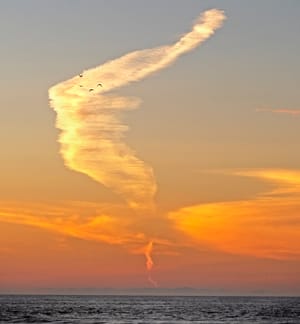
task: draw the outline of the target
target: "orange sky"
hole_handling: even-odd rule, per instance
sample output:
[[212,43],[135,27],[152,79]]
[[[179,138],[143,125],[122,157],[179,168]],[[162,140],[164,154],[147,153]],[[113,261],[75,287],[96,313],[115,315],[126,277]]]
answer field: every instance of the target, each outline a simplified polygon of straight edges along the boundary
[[[270,70],[262,70],[268,62],[258,62],[263,55],[253,54],[249,48],[238,55],[243,64],[232,56],[233,27],[241,23],[231,11],[213,9],[206,11],[192,19],[186,12],[185,30],[173,34],[164,42],[150,42],[146,47],[143,36],[138,38],[142,45],[141,50],[123,45],[124,49],[92,59],[86,54],[73,61],[51,74],[51,67],[47,68],[48,78],[40,89],[28,82],[28,91],[21,86],[17,97],[7,88],[7,106],[15,110],[14,114],[3,113],[1,170],[0,205],[0,292],[60,292],[66,289],[74,289],[78,292],[99,291],[105,288],[125,289],[136,288],[167,288],[192,287],[204,294],[300,294],[300,178],[298,141],[299,131],[299,107],[295,104],[294,81],[286,79],[270,88]],[[246,63],[252,59],[252,65],[261,64],[255,77],[251,77],[251,68]],[[252,32],[252,19],[245,34]],[[95,44],[95,37],[90,37],[89,45]],[[274,72],[278,61],[269,67]],[[265,77],[265,85],[256,86]],[[222,69],[230,64],[226,75]],[[260,43],[262,53],[268,50]],[[294,69],[286,67],[287,75]],[[116,42],[109,40],[108,47]]]
[[[188,206],[161,214],[145,215],[122,206],[84,202],[40,203],[2,202],[0,211],[1,221],[1,279],[3,288],[73,287],[77,288],[94,287],[145,287],[156,281],[160,287],[176,287],[180,286],[207,287],[218,290],[224,289],[236,291],[275,290],[297,291],[299,268],[299,241],[298,237],[300,226],[298,219],[300,190],[300,172],[281,170],[239,170],[231,173],[232,177],[255,177],[261,181],[269,181],[271,189],[252,198]],[[152,279],[147,284],[147,277],[145,253],[153,257],[154,265],[150,273]],[[148,244],[153,241],[153,251]]]

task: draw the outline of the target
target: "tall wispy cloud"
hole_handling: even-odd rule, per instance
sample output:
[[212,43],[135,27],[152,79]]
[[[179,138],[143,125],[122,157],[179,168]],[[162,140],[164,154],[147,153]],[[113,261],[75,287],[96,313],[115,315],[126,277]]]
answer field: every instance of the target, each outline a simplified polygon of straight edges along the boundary
[[56,126],[61,130],[59,141],[61,145],[61,152],[66,166],[72,169],[85,174],[121,195],[132,208],[152,208],[154,204],[154,197],[156,190],[156,184],[152,168],[136,156],[136,153],[123,142],[124,133],[129,129],[119,119],[118,113],[124,111],[137,108],[140,102],[137,98],[119,96],[112,92],[121,87],[140,80],[171,65],[179,56],[194,49],[207,39],[214,34],[215,30],[221,27],[225,17],[222,11],[214,9],[205,12],[197,19],[191,31],[180,38],[175,44],[149,49],[132,52],[117,59],[105,63],[97,67],[85,71],[81,74],[58,84],[49,89],[49,96],[51,105],[57,114]]

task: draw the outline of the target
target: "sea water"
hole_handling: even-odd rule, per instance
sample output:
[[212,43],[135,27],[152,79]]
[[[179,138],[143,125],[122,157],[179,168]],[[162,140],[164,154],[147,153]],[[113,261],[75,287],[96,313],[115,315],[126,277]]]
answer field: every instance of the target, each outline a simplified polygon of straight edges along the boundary
[[300,298],[274,297],[209,297],[147,296],[51,296],[0,295],[0,323],[81,323],[85,324],[96,323],[193,323],[243,323],[268,323],[272,324],[283,323],[295,323],[300,324]]

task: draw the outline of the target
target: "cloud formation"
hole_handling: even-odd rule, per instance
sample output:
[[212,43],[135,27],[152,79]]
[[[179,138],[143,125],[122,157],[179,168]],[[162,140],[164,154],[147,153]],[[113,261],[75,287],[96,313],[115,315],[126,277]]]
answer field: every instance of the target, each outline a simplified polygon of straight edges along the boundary
[[152,276],[153,264],[153,251],[157,255],[173,255],[182,249],[208,249],[225,253],[266,259],[289,260],[300,259],[300,245],[299,241],[300,223],[300,171],[269,169],[233,171],[232,176],[253,177],[271,184],[271,189],[251,199],[201,204],[184,207],[166,214],[158,215],[160,220],[169,219],[168,227],[165,227],[163,233],[153,235],[153,219],[143,218],[137,223],[133,211],[124,206],[83,202],[40,203],[0,202],[0,221],[9,223],[33,226],[55,233],[79,239],[121,246],[130,253],[144,255],[146,259],[147,276],[152,285],[158,285]]
[[111,91],[143,79],[156,72],[171,65],[179,56],[194,49],[207,39],[214,34],[215,30],[221,27],[225,17],[222,11],[214,9],[205,12],[197,19],[191,31],[180,38],[175,44],[132,52],[114,60],[105,63],[99,66],[85,71],[81,74],[58,84],[49,89],[50,106],[56,111],[57,115],[56,127],[61,130],[59,141],[61,145],[61,152],[66,166],[71,169],[85,174],[121,195],[132,208],[153,208],[154,204],[153,200],[156,190],[156,184],[152,168],[136,156],[135,152],[122,141],[128,127],[122,123],[118,117],[119,112],[137,108],[140,102],[137,98],[119,96]]

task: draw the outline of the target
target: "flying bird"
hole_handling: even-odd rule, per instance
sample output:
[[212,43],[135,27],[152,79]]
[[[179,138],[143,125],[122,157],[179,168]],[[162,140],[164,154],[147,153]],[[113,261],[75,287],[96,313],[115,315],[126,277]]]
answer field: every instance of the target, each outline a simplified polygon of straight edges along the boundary
[[[87,77],[88,81],[84,83],[85,92],[95,92],[95,96],[91,96],[85,100],[83,94],[72,91],[74,86],[78,84],[78,80],[72,78],[49,89],[49,97],[51,101],[51,105],[57,114],[57,126],[61,131],[59,137],[61,145],[61,152],[66,166],[71,169],[85,174],[119,194],[126,200],[130,208],[153,211],[155,207],[153,198],[156,192],[156,184],[152,168],[137,156],[134,151],[123,142],[124,133],[127,128],[118,118],[117,111],[125,111],[138,107],[140,102],[139,98],[120,96],[113,94],[103,94],[97,97],[96,92],[101,92],[97,86],[97,78],[105,82],[104,75],[109,76],[110,82],[108,90],[114,90],[133,82],[141,80],[171,65],[183,54],[193,50],[211,36],[222,24],[225,17],[222,11],[213,9],[203,13],[189,32],[185,34],[175,43],[165,45],[155,48],[132,52],[84,72]],[[80,118],[82,112],[91,112],[91,118]],[[64,111],[72,103],[73,114]],[[105,107],[119,108],[117,109],[105,109]],[[87,87],[93,84],[96,89]]]
[[99,86],[103,87],[104,86],[100,83],[96,86],[98,87]]

